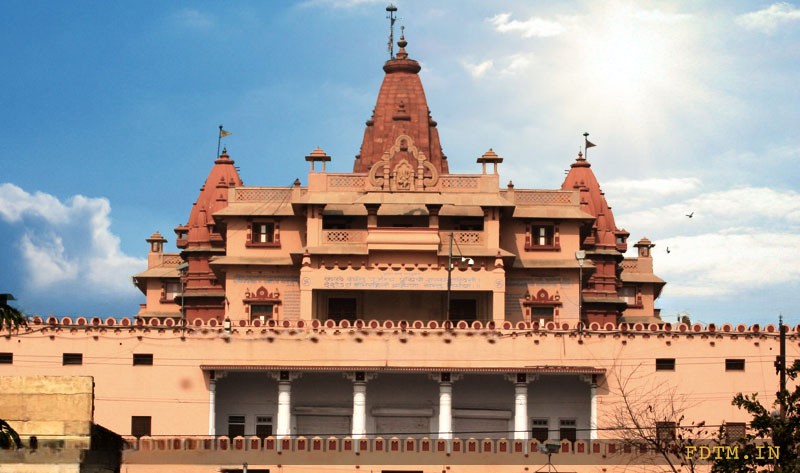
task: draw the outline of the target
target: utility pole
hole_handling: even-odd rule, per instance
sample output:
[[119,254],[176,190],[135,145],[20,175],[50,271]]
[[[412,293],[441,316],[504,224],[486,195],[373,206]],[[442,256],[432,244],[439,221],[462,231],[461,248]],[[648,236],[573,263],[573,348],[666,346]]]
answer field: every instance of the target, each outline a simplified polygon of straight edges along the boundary
[[[785,396],[786,390],[786,328],[783,323],[782,319],[782,315],[779,315],[779,355],[776,360],[776,371],[778,372],[779,376],[780,387],[779,396]],[[786,405],[785,398],[781,397],[780,400],[780,418],[783,422],[786,417]]]
[[453,267],[452,260],[453,244],[454,234],[451,230],[449,237],[449,247],[447,269],[447,281],[446,300],[445,315],[445,319],[448,323],[450,320],[450,314],[451,292],[451,275]]

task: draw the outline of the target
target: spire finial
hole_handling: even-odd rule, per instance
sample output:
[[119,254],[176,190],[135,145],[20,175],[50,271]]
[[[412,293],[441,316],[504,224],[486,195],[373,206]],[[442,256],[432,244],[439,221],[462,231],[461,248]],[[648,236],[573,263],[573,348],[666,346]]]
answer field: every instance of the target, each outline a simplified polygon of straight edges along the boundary
[[401,26],[401,37],[397,44],[399,48],[396,58],[401,59],[407,59],[408,55],[405,49],[408,43],[405,39],[404,34],[404,26]]
[[388,47],[390,59],[394,59],[394,48],[393,50],[394,42],[393,29],[396,18],[395,14],[398,8],[391,3],[385,8],[389,15],[387,17],[390,21],[390,31],[389,36]]

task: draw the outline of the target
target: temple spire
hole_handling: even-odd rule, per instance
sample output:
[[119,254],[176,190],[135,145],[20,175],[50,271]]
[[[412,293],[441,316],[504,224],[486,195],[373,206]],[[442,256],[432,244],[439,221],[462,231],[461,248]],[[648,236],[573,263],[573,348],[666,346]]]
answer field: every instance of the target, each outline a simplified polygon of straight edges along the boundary
[[[360,153],[356,158],[353,171],[357,173],[367,173],[379,162],[384,163],[384,154],[391,151],[394,146],[413,146],[417,151],[418,158],[422,158],[432,166],[438,174],[445,174],[449,172],[446,158],[442,151],[436,122],[431,116],[419,74],[421,67],[417,61],[410,58],[406,49],[408,43],[405,38],[404,29],[397,44],[399,48],[397,55],[386,61],[383,67],[385,74],[372,116],[367,122]],[[405,145],[398,144],[398,139],[404,141]]]

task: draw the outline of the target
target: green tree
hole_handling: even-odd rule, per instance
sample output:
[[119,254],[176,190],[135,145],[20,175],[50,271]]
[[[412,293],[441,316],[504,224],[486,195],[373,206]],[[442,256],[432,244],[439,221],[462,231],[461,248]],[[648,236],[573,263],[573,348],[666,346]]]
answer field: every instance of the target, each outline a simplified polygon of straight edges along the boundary
[[[781,417],[765,406],[758,400],[756,394],[746,395],[739,393],[734,397],[732,404],[745,410],[753,416],[751,423],[751,432],[740,442],[738,458],[724,458],[715,460],[711,473],[759,473],[763,472],[786,473],[800,473],[800,385],[796,385],[793,391],[786,390],[778,393],[774,408],[785,407],[785,416]],[[792,366],[788,367],[786,373],[788,380],[794,382],[800,374],[800,360],[795,360]],[[777,448],[770,449],[764,448],[763,445],[770,445]]]
[[27,325],[27,318],[21,311],[7,304],[9,300],[14,300],[14,297],[10,294],[0,294],[0,331],[6,330],[11,331]]
[[[10,332],[18,329],[27,325],[27,317],[19,310],[7,304],[9,300],[15,300],[11,294],[0,294],[0,331],[8,330]],[[12,445],[17,448],[21,448],[21,443],[18,433],[4,420],[0,418],[0,448],[11,448]]]

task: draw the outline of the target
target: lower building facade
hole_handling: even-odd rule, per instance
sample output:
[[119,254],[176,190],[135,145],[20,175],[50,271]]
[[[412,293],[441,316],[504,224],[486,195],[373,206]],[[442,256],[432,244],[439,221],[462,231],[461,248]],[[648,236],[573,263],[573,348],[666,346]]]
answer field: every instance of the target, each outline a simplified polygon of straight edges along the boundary
[[[618,463],[628,465],[650,463],[660,469],[658,455],[639,452],[633,423],[647,421],[645,435],[668,439],[683,429],[704,422],[710,431],[747,428],[748,415],[730,404],[735,393],[757,393],[761,402],[773,403],[779,382],[773,364],[779,346],[778,327],[650,324],[591,325],[473,322],[454,325],[432,321],[275,321],[267,323],[240,321],[229,326],[200,321],[184,327],[178,319],[142,321],[133,319],[36,319],[26,328],[0,339],[0,375],[93,376],[95,423],[126,438],[123,471],[197,471],[239,471],[246,462],[251,471],[318,471],[322,467],[343,471],[443,471],[469,471],[474,460],[507,472],[542,466],[548,455],[539,451],[548,444],[558,446],[551,458],[560,471],[612,471]],[[787,328],[787,361],[800,357],[800,326]],[[700,441],[711,441],[712,433],[695,433]]]

